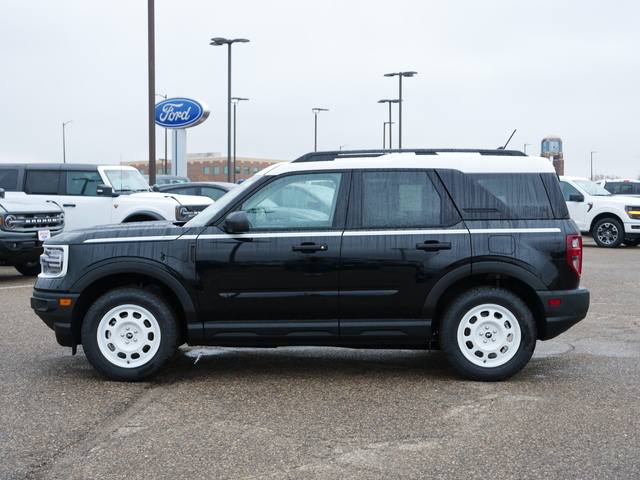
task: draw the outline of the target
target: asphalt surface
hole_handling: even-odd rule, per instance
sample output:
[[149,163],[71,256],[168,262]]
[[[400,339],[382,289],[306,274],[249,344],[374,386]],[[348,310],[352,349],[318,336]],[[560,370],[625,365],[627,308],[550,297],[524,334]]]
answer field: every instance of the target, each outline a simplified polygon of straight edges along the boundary
[[540,479],[640,479],[640,342],[639,247],[610,250],[595,247],[591,238],[585,238],[585,258],[582,284],[591,290],[591,308],[586,319],[554,340],[539,342],[530,364],[513,379],[495,384],[465,381],[452,371],[441,352],[356,350],[324,348],[235,349],[223,348],[184,348],[176,363],[149,382],[121,383],[106,380],[90,367],[81,349],[76,356],[56,343],[54,335],[29,308],[33,279],[22,277],[11,267],[0,267],[3,333],[0,337],[0,479]]

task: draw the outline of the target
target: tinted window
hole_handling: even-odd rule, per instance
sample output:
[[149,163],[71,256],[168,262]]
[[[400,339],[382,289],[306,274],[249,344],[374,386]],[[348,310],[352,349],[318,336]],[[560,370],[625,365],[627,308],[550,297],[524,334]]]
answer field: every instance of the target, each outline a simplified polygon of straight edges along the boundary
[[561,181],[561,187],[565,201],[570,201],[570,196],[575,194],[583,196],[582,195],[579,190],[567,182]]
[[519,219],[542,219],[553,218],[552,212],[546,190],[539,174],[508,174],[469,174],[470,177],[507,207],[509,211]]
[[86,171],[68,171],[66,174],[66,195],[97,196],[97,186],[103,183],[101,178],[98,172]]
[[59,190],[59,180],[60,176],[59,171],[31,170],[26,172],[25,193],[32,194],[58,194]]
[[223,194],[228,193],[224,190],[212,187],[202,187],[202,195],[205,195],[209,197],[214,200],[218,200]]
[[8,191],[13,191],[17,190],[18,169],[0,169],[0,187]]
[[443,208],[443,199],[429,178],[426,172],[404,171],[400,172],[382,171],[362,172],[361,205],[361,227],[366,228],[429,227],[441,226],[445,223],[453,223],[446,220],[450,216],[447,209]]
[[325,228],[333,225],[335,210],[342,174],[338,173],[319,173],[294,175],[279,178],[265,186],[254,195],[244,202],[241,209],[248,213],[251,229],[265,229],[316,228]]

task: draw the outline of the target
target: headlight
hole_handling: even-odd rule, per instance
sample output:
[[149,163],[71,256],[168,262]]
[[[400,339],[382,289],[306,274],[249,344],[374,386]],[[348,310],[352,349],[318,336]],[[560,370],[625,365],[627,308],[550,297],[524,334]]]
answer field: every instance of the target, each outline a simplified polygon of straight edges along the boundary
[[640,219],[640,206],[625,206],[625,210],[628,216],[633,219]]
[[180,205],[175,207],[175,216],[177,221],[187,221],[199,213],[195,206]]
[[45,244],[43,253],[40,257],[41,269],[41,274],[38,276],[45,277],[62,277],[66,274],[68,265],[68,246],[64,245],[46,246]]
[[6,229],[9,230],[14,229],[18,224],[17,217],[12,214],[8,214],[4,219],[4,224]]

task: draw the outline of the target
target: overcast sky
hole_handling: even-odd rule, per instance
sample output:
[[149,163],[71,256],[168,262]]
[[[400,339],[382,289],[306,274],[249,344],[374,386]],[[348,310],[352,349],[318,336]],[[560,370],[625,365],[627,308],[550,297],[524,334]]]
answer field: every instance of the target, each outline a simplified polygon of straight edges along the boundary
[[[403,148],[494,148],[504,144],[516,129],[508,147],[539,155],[541,139],[551,134],[563,138],[566,175],[589,176],[591,156],[595,174],[634,178],[640,176],[640,3],[636,0],[361,0],[155,0],[156,92],[171,97],[185,96],[203,101],[212,111],[207,121],[187,131],[187,153],[218,152],[227,155],[227,47],[209,46],[211,37],[246,38],[251,42],[232,46],[232,95],[251,99],[237,106],[237,156],[289,160],[314,149],[314,107],[330,109],[318,116],[318,150],[383,148],[383,123],[388,120],[388,104],[378,104],[379,99],[398,99],[398,77],[386,78],[385,73],[416,70],[417,76],[403,80]],[[67,162],[110,163],[148,159],[147,0],[0,0],[0,162],[62,162],[62,123],[73,121],[65,126]],[[164,156],[164,129],[157,128],[157,157]],[[393,139],[396,148],[398,135],[396,122]],[[398,109],[394,105],[393,120],[397,122]]]

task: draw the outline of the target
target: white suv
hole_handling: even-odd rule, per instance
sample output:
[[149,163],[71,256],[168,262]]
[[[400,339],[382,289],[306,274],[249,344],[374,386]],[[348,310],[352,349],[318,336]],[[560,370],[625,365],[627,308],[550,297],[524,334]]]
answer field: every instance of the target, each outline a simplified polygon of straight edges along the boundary
[[210,198],[203,196],[191,196],[157,192],[152,191],[148,184],[138,170],[130,166],[110,165],[66,164],[0,164],[0,188],[4,188],[7,198],[27,198],[54,201],[64,209],[65,217],[65,231],[90,227],[97,225],[159,220],[186,221],[213,202]]
[[561,176],[560,183],[571,217],[583,233],[592,234],[597,245],[603,247],[618,247],[623,243],[628,246],[636,246],[640,244],[640,198],[613,195],[595,182],[585,178]]

